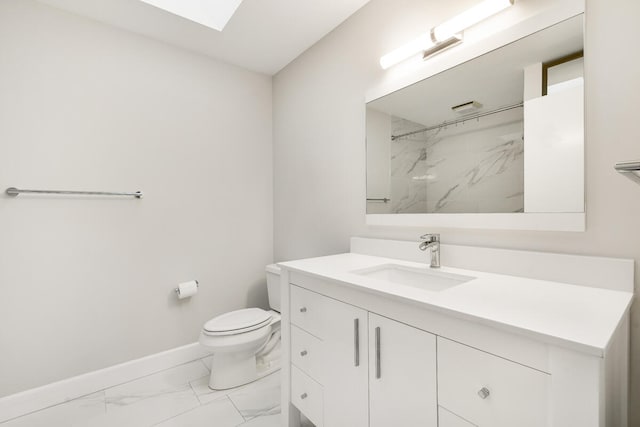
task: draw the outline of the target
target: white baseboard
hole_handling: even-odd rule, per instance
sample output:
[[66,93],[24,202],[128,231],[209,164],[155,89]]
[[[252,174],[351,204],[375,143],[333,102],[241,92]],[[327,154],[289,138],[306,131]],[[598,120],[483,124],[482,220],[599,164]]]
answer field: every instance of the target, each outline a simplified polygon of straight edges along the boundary
[[0,399],[0,423],[26,414],[52,406],[142,377],[182,364],[207,356],[208,352],[197,343],[187,345],[137,359],[42,386],[4,397]]

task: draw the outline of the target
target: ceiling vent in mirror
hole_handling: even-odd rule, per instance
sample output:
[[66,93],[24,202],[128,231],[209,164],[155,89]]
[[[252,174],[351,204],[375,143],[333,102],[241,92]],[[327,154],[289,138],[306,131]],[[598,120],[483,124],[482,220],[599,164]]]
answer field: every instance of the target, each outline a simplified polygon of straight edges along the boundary
[[243,0],[139,0],[145,3],[166,11],[170,13],[219,31],[223,30]]
[[481,109],[483,105],[476,101],[471,101],[451,107],[454,112],[464,115],[477,112]]

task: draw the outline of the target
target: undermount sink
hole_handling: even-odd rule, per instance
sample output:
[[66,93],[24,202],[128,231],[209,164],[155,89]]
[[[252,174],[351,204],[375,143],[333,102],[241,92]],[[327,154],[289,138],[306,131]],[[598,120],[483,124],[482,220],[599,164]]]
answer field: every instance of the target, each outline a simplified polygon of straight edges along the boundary
[[397,284],[414,287],[431,291],[441,291],[475,279],[474,277],[442,272],[425,267],[426,268],[416,268],[395,264],[385,264],[365,269],[352,271],[352,273]]

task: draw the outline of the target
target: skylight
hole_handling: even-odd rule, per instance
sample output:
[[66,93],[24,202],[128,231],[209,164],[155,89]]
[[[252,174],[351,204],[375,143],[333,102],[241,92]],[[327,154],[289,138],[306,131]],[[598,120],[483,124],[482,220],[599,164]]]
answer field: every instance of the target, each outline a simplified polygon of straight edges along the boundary
[[201,24],[219,31],[222,31],[243,0],[140,0],[146,3],[171,13]]

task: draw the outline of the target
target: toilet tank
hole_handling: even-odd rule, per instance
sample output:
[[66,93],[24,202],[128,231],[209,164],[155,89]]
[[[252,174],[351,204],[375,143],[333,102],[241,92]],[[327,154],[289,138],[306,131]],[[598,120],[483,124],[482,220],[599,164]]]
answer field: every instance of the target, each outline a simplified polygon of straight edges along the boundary
[[270,308],[278,312],[281,312],[280,277],[280,268],[275,264],[266,265],[267,287],[269,303]]

